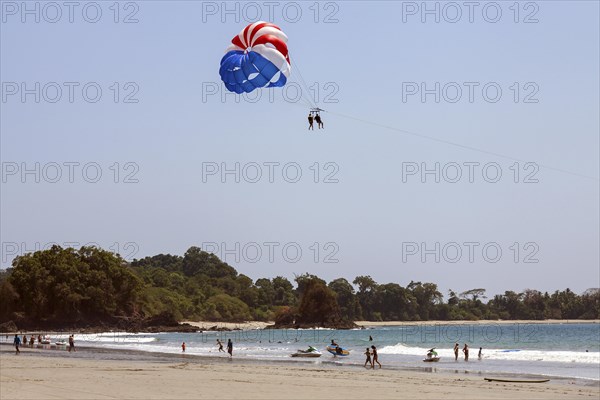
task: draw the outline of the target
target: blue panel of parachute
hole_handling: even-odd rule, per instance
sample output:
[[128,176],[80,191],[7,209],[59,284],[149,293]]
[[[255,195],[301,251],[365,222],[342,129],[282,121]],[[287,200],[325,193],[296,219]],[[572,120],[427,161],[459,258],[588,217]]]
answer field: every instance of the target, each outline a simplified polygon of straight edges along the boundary
[[[251,92],[257,88],[266,87],[280,87],[286,84],[287,79],[274,64],[256,52],[250,51],[246,55],[244,51],[234,50],[225,54],[221,61],[219,73],[223,82],[228,90],[240,94],[246,92]],[[272,82],[271,81],[279,72],[279,76],[276,81]]]

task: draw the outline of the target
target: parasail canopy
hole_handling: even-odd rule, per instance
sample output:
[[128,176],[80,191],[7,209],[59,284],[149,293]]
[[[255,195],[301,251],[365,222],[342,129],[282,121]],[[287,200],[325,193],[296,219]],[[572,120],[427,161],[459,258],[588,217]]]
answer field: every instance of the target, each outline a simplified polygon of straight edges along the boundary
[[248,25],[236,36],[231,40],[232,44],[227,48],[226,53],[222,59],[219,73],[223,82],[228,90],[236,93],[251,92],[257,88],[268,87],[280,87],[285,85],[290,74],[291,68],[288,52],[287,43],[288,38],[278,26],[264,21],[260,21]]

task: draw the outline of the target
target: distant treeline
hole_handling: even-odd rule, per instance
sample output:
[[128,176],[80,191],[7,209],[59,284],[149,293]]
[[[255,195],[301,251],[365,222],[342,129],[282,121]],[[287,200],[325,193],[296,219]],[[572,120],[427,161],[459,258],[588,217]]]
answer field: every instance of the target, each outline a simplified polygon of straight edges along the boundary
[[17,257],[10,268],[0,273],[0,322],[23,320],[58,321],[75,324],[93,321],[111,321],[117,318],[130,317],[145,318],[166,313],[177,319],[197,319],[215,321],[239,321],[250,320],[275,321],[281,325],[309,324],[330,326],[356,320],[399,321],[505,319],[598,319],[600,315],[600,289],[590,289],[579,295],[568,289],[551,293],[528,289],[520,293],[509,291],[486,300],[485,289],[477,288],[460,293],[450,290],[446,300],[435,283],[410,282],[406,287],[395,283],[378,284],[369,276],[357,276],[352,283],[341,277],[328,283],[316,276],[307,274],[296,276],[293,283],[283,277],[253,279],[238,272],[231,266],[197,247],[190,247],[183,256],[162,254],[128,262],[113,253],[93,247],[78,249],[55,247]]

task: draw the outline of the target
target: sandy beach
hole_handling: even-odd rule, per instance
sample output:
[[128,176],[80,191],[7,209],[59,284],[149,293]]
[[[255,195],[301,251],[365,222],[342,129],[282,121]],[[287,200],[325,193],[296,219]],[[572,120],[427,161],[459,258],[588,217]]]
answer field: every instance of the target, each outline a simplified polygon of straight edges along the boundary
[[208,330],[213,327],[229,329],[241,329],[245,330],[252,329],[263,329],[267,326],[275,324],[272,322],[255,321],[237,322],[221,322],[199,321],[186,321],[181,322],[183,323],[187,323],[193,326],[195,326],[202,330]]
[[[452,325],[466,325],[489,324],[563,324],[600,323],[600,320],[488,320],[468,321],[462,320],[460,321],[354,321],[359,326],[370,327],[393,326],[435,325],[437,324]],[[274,324],[274,322],[253,321],[237,322],[234,323],[228,322],[193,321],[182,321],[203,330],[208,330],[213,327],[231,329],[241,329],[245,330],[252,329],[263,329],[268,326]]]
[[523,384],[511,383],[490,383],[483,380],[483,376],[464,374],[447,374],[390,370],[370,370],[339,368],[324,368],[316,364],[285,365],[268,363],[248,363],[241,360],[219,361],[209,360],[198,362],[181,354],[179,358],[158,362],[148,361],[96,360],[88,358],[81,352],[50,357],[37,355],[30,349],[25,349],[18,357],[7,347],[0,352],[0,396],[3,400],[14,399],[194,399],[199,398],[234,399],[395,399],[399,398],[430,399],[536,399],[597,398],[600,394],[598,386],[586,386],[564,383]]

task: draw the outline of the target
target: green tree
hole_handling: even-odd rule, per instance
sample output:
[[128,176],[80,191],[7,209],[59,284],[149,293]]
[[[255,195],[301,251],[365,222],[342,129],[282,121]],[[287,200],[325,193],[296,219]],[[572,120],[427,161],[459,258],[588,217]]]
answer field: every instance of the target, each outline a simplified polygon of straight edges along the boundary
[[182,261],[182,271],[187,276],[192,276],[198,274],[203,274],[213,278],[220,278],[229,277],[234,278],[237,276],[237,272],[234,268],[223,262],[215,255],[201,250],[199,247],[193,246],[186,251]]
[[343,318],[352,321],[362,319],[362,313],[358,299],[355,294],[355,291],[352,285],[344,278],[339,278],[330,282],[328,286],[336,295],[337,301],[340,307],[340,311]]
[[261,278],[256,280],[255,285],[257,289],[257,302],[259,307],[271,308],[273,306],[275,298],[275,290],[273,284],[271,280],[266,278]]
[[378,301],[376,293],[377,283],[369,276],[359,276],[354,279],[353,284],[359,287],[358,288],[357,297],[362,311],[363,317],[369,320],[375,320],[374,315],[376,304]]
[[92,247],[82,247],[79,251],[71,248],[65,249],[55,245],[50,249],[28,254],[16,258],[13,262],[13,270],[9,278],[10,283],[20,298],[19,306],[29,317],[43,319],[51,317],[63,320],[70,320],[108,318],[120,315],[127,315],[134,311],[135,305],[141,282],[128,268],[124,260],[110,252]]
[[272,283],[274,294],[273,305],[278,306],[292,306],[296,304],[296,297],[293,288],[293,286],[289,280],[283,277],[279,276],[272,279]]
[[208,307],[214,311],[211,315],[207,315],[211,320],[241,322],[252,319],[248,305],[239,299],[223,293],[210,297],[206,302]]
[[19,295],[10,282],[6,279],[0,281],[0,321],[8,320],[10,316],[13,311],[17,310],[19,301]]
[[437,285],[432,283],[427,283],[423,284],[420,282],[415,282],[411,281],[407,288],[411,293],[415,300],[417,305],[417,312],[420,320],[427,320],[437,318],[436,306],[442,302],[443,295],[438,290]]
[[582,307],[584,311],[579,318],[586,319],[600,319],[600,288],[592,288],[586,290],[581,297]]
[[139,260],[134,259],[131,264],[132,267],[137,268],[161,268],[169,272],[182,272],[182,257],[168,254],[160,254],[155,256],[147,257],[143,258]]
[[328,288],[321,279],[315,278],[304,281],[304,288],[298,309],[298,314],[297,323],[312,324],[317,324],[324,326],[337,323],[341,321],[340,309],[336,299],[335,292]]
[[301,275],[295,275],[295,281],[297,285],[296,292],[298,298],[301,298],[308,284],[315,280],[316,280],[325,285],[327,283],[320,278],[311,274],[305,273]]

